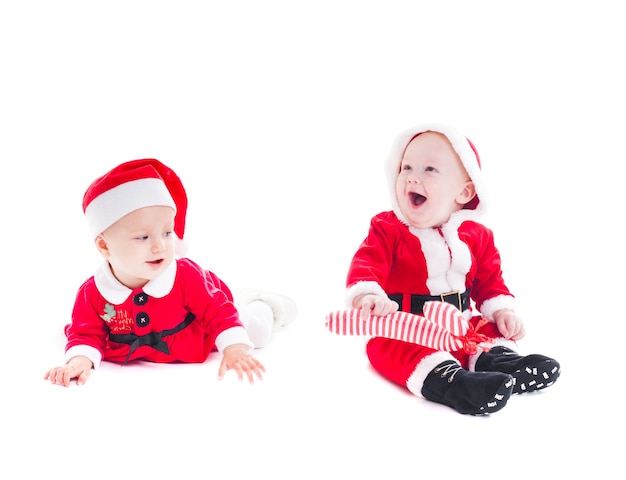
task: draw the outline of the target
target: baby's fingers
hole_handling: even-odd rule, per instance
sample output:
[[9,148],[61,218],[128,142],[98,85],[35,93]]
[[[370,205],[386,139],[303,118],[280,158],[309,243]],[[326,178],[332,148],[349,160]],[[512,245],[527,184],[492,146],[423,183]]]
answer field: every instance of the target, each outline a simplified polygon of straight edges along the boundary
[[228,369],[228,366],[225,361],[222,361],[219,368],[218,373],[218,380],[222,380],[224,377]]
[[90,375],[90,371],[92,370],[88,369],[90,370],[85,370],[80,373],[77,378],[77,385],[81,385],[85,384],[88,379]]
[[254,357],[250,357],[245,359],[238,363],[237,368],[240,381],[244,380],[243,379],[243,374],[245,374],[247,378],[249,383],[254,384],[254,376],[258,377],[258,379],[264,379],[262,374],[265,370],[264,366]]
[[371,314],[372,314],[372,310],[374,310],[375,306],[374,302],[372,302],[367,300],[362,303],[359,314],[360,314],[360,319],[364,321],[368,320]]
[[72,377],[72,373],[70,367],[66,366],[55,368],[48,371],[44,377],[45,379],[49,380],[51,384],[63,385],[64,386],[69,386]]

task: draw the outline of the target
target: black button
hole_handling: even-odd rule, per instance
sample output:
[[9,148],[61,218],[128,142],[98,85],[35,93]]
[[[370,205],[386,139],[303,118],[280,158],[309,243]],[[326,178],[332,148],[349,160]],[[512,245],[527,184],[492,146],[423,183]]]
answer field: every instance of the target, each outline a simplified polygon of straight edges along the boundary
[[145,292],[141,292],[137,294],[136,294],[133,299],[134,304],[140,306],[146,304],[148,300],[148,296]]
[[143,312],[139,312],[136,316],[135,322],[138,327],[145,327],[150,324],[150,319],[147,313]]

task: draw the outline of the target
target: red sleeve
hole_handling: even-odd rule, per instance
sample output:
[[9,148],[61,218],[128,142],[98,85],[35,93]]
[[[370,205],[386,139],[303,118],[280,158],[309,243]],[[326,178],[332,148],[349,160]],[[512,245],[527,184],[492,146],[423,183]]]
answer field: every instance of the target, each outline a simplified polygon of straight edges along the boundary
[[206,271],[189,259],[179,260],[179,265],[184,281],[176,283],[179,293],[190,311],[203,318],[203,322],[212,341],[221,333],[230,328],[243,326],[233,302],[230,290],[222,280],[211,272]]
[[101,298],[97,290],[93,277],[83,284],[78,290],[75,301],[72,314],[72,322],[66,332],[68,339],[65,350],[78,345],[87,345],[97,349],[103,357],[107,339],[108,331],[105,321],[98,315],[98,299]]
[[[503,277],[500,253],[495,246],[493,231],[480,224],[472,222],[467,222],[469,229],[464,228],[466,224],[461,227],[461,239],[467,242],[474,257],[473,264],[475,269],[471,285],[471,295],[479,311],[483,303],[487,300],[501,295],[512,296],[504,281]],[[471,231],[471,235],[466,232]]]
[[352,260],[348,271],[346,285],[348,288],[359,282],[365,281],[374,282],[383,287],[387,285],[387,281],[390,274],[394,259],[394,252],[396,248],[397,239],[394,233],[396,230],[388,219],[386,214],[379,214],[371,219],[368,235],[359,247]]
[[208,270],[205,271],[206,278],[208,282],[213,284],[217,288],[225,293],[229,301],[233,302],[233,297],[232,293],[230,289],[225,282],[220,279],[216,274]]

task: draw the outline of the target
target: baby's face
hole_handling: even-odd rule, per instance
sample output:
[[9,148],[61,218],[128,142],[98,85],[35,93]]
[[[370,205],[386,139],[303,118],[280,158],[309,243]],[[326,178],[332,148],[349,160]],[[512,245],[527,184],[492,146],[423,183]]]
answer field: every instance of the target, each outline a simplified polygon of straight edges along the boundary
[[396,183],[396,196],[400,210],[410,225],[417,228],[429,228],[441,225],[447,221],[452,213],[461,209],[465,203],[469,202],[475,194],[475,189],[458,156],[445,136],[435,132],[425,132],[412,139],[404,153]]
[[122,283],[130,288],[139,288],[162,273],[171,263],[175,257],[174,211],[171,207],[156,206],[141,208],[130,213],[121,218],[96,238],[96,245],[102,254],[109,262],[114,275]]

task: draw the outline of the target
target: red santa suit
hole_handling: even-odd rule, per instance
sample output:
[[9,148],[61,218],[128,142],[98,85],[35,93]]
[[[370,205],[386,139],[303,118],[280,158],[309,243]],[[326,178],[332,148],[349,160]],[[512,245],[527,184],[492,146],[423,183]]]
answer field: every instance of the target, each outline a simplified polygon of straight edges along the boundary
[[227,285],[210,271],[206,271],[189,259],[183,258],[173,262],[163,274],[147,283],[143,288],[131,289],[117,281],[106,262],[79,288],[72,315],[72,323],[66,327],[67,342],[66,359],[79,355],[86,355],[96,368],[102,360],[121,363],[136,359],[164,363],[177,362],[198,363],[206,360],[210,352],[216,349],[222,351],[226,346],[236,343],[251,344],[233,304],[233,297]]
[[[477,153],[470,142],[444,126],[435,124],[406,131],[397,138],[386,165],[393,210],[381,213],[372,218],[368,235],[353,257],[347,276],[346,303],[352,309],[354,297],[368,293],[387,296],[398,302],[401,310],[421,314],[420,307],[427,300],[445,300],[456,304],[474,327],[482,316],[490,320],[479,332],[490,337],[501,337],[493,321],[493,312],[503,308],[514,308],[514,299],[503,279],[499,252],[495,246],[492,231],[476,221],[483,208],[484,187],[480,177],[480,165]],[[396,198],[395,185],[405,148],[417,134],[430,130],[444,133],[451,142],[476,187],[477,197],[463,209],[454,213],[446,223],[436,228],[420,229],[410,226],[401,212]],[[421,388],[426,375],[442,361],[455,357],[464,368],[472,369],[478,355],[470,357],[462,350],[454,352],[441,352],[419,345],[376,336],[368,342],[367,351],[368,357],[374,368],[387,378],[408,388],[416,395],[421,396]],[[512,342],[499,338],[495,342],[506,344]],[[481,315],[474,315],[475,307]]]
[[[241,343],[253,346],[236,310],[230,290],[217,276],[188,259],[182,258],[174,261],[157,277],[151,280],[141,288],[131,289],[116,280],[106,260],[96,273],[81,286],[76,297],[71,324],[66,327],[66,360],[78,355],[87,356],[96,368],[103,359],[121,363],[138,359],[156,362],[203,362],[212,350],[222,351],[229,345]],[[187,206],[187,196],[181,180],[173,170],[155,159],[138,159],[120,164],[93,182],[86,191],[83,200],[83,209],[93,239],[125,215],[140,208],[152,206],[165,206],[175,211],[174,231],[178,247],[182,247]],[[181,256],[183,250],[177,247],[177,253]]]

